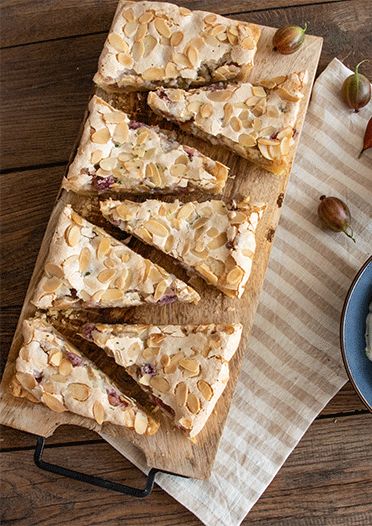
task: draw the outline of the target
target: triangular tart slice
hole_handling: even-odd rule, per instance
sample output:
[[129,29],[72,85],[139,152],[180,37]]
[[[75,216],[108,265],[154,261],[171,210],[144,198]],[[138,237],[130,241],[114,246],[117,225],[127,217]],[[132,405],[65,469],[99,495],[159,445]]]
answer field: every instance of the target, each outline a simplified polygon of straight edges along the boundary
[[221,83],[207,87],[188,90],[160,88],[148,94],[148,103],[156,113],[180,125],[183,130],[212,143],[226,146],[248,160],[278,175],[289,173],[293,159],[298,136],[296,125],[307,79],[307,71],[302,71],[256,82],[226,85]]
[[151,193],[180,192],[196,190],[219,194],[224,187],[228,173],[228,168],[222,164],[207,157],[194,148],[183,146],[175,140],[176,132],[168,132],[157,127],[130,120],[127,114],[111,106],[95,95],[89,103],[89,115],[85,123],[80,143],[75,157],[63,182],[63,188],[82,194],[103,193],[108,191],[118,193],[137,193],[144,192]]
[[137,203],[130,201],[115,201],[110,199],[101,203],[101,211],[106,219],[123,230],[133,234],[145,242],[158,248],[179,261],[188,270],[199,275],[210,284],[232,297],[241,297],[250,274],[256,246],[255,231],[266,204],[251,204],[246,201],[229,206],[221,200],[182,203],[178,200],[168,203],[155,200],[148,200],[142,203]]
[[67,411],[95,420],[99,425],[109,422],[119,426],[123,426],[140,434],[152,435],[159,429],[159,422],[141,407],[137,403],[134,399],[128,396],[104,373],[85,357],[50,324],[40,319],[32,318],[23,322],[23,333],[24,341],[16,361],[16,372],[12,384],[12,388],[14,396],[25,396],[30,400],[42,403],[55,412],[60,413]]
[[83,327],[82,335],[100,347],[131,375],[148,394],[153,401],[171,418],[176,426],[184,430],[189,437],[194,438],[203,428],[225,388],[229,378],[229,362],[238,348],[242,332],[242,325],[238,323],[231,324],[222,323],[203,325],[169,325],[165,326],[147,325],[120,325],[88,324]]
[[62,211],[51,242],[43,274],[36,288],[32,301],[35,306],[44,309],[51,307],[61,308],[76,307],[124,307],[148,303],[156,305],[160,305],[176,301],[197,303],[200,298],[196,291],[159,266],[144,258],[97,226],[89,222],[74,212],[71,206],[67,205]]
[[208,84],[216,81],[233,79],[244,80],[251,71],[261,30],[257,25],[224,17],[213,13],[202,11],[193,11],[170,3],[146,1],[136,2],[128,2],[120,0],[110,30],[98,62],[98,70],[94,78],[94,82],[108,92],[147,90],[155,89],[159,86],[188,87]]

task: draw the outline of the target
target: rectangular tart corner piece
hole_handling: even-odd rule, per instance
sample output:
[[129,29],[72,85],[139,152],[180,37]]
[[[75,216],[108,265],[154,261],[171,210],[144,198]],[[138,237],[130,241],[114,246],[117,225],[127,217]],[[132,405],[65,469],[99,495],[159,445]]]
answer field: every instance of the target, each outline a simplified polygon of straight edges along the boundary
[[83,336],[100,347],[131,375],[148,395],[173,422],[175,426],[183,430],[192,439],[202,430],[224,390],[229,379],[229,363],[238,348],[242,332],[242,325],[238,323],[221,323],[204,325],[169,325],[165,326],[147,325],[119,325],[93,324],[83,327]]
[[60,413],[69,411],[78,415],[95,420],[99,425],[109,422],[132,430],[139,434],[152,435],[159,429],[159,422],[137,404],[135,400],[122,392],[118,386],[92,362],[85,357],[57,331],[48,323],[38,318],[31,318],[23,322],[23,333],[24,341],[16,361],[16,371],[13,383],[13,395],[18,396],[24,396],[33,401],[42,403],[54,412]]
[[221,83],[206,87],[188,90],[160,88],[148,94],[148,103],[154,112],[180,125],[183,130],[211,143],[223,145],[261,167],[277,175],[289,174],[298,136],[296,125],[307,79],[307,70],[260,81],[254,84],[244,83],[225,85]]
[[145,304],[161,305],[177,301],[196,303],[200,300],[198,293],[191,287],[149,260],[144,258],[97,226],[84,219],[75,212],[68,204],[61,213],[49,247],[49,251],[42,276],[36,288],[32,301],[35,306],[42,309],[51,308],[88,307],[93,308],[124,307]]
[[233,80],[245,80],[253,66],[253,62],[261,30],[257,25],[227,18],[210,12],[194,11],[169,3],[141,1],[142,2],[120,2],[116,12],[98,64],[98,70],[94,77],[94,82],[107,91],[140,90],[150,90],[162,86],[187,88],[220,81]]
[[113,107],[97,96],[93,96],[89,104],[89,114],[84,127],[78,150],[63,182],[64,188],[82,194],[102,194],[106,192],[125,193],[136,193],[143,192],[154,193],[194,191],[195,190],[219,194],[224,189],[229,169],[222,164],[207,157],[194,148],[179,144],[175,139],[175,134],[161,130],[157,127],[130,120],[127,114]]
[[128,201],[116,201],[109,199],[101,203],[101,211],[105,218],[119,228],[134,235],[146,243],[154,246],[178,260],[186,269],[199,276],[231,297],[241,298],[250,275],[256,247],[255,233],[260,219],[266,207],[265,203],[251,204],[248,199],[230,206],[221,200],[182,203],[178,200],[168,203],[157,200],[148,200],[142,203]]

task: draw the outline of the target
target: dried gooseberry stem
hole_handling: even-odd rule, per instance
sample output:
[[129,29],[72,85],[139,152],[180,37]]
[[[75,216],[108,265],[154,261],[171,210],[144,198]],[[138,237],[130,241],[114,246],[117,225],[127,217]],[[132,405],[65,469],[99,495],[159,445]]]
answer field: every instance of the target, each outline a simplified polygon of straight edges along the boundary
[[355,74],[358,74],[358,69],[361,64],[367,61],[370,61],[367,59],[362,60],[360,63],[358,63],[355,70]]
[[[343,229],[343,231],[347,237],[348,237],[354,241],[355,244],[357,242],[353,236],[353,230],[349,224],[346,224]],[[350,229],[350,232],[346,231],[349,229]]]

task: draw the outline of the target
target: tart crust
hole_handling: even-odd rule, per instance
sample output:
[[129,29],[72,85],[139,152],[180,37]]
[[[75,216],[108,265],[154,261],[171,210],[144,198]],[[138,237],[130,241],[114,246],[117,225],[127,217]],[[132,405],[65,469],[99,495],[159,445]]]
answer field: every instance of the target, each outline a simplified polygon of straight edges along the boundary
[[205,425],[224,389],[229,379],[229,362],[238,348],[243,327],[240,323],[230,324],[222,323],[205,325],[169,325],[165,326],[147,325],[121,325],[89,324],[83,328],[83,336],[100,347],[131,375],[177,426],[184,430],[190,438],[195,437]]
[[193,148],[180,145],[175,139],[175,132],[171,133],[152,126],[130,120],[126,113],[116,109],[98,97],[94,95],[89,104],[89,115],[85,124],[80,144],[74,159],[63,182],[63,188],[82,194],[103,193],[108,191],[121,193],[158,192],[180,192],[198,190],[219,194],[224,187],[228,173],[228,168],[222,164],[207,157]]
[[142,203],[137,203],[130,201],[116,201],[109,199],[101,203],[101,211],[105,218],[121,229],[133,234],[145,242],[158,248],[179,261],[188,269],[202,277],[208,283],[218,288],[230,297],[241,297],[250,274],[256,246],[255,234],[258,223],[266,206],[265,204],[251,204],[245,201],[230,207],[220,200],[182,203],[178,200],[168,203],[157,200],[148,200]]
[[162,86],[185,88],[234,79],[244,81],[252,68],[261,29],[254,24],[229,19],[213,13],[201,11],[194,11],[168,3],[158,2],[134,2],[120,1],[106,41],[99,59],[98,69],[93,81],[107,91],[140,90],[150,90]]
[[159,422],[137,404],[135,400],[123,393],[117,385],[105,374],[86,358],[51,325],[40,319],[32,318],[23,322],[23,331],[24,343],[20,350],[16,363],[16,372],[13,382],[13,394],[17,396],[26,396],[31,400],[42,403],[55,412],[61,412],[68,411],[94,420],[100,425],[107,422],[123,426],[140,434],[151,435],[159,429]]
[[61,308],[76,307],[123,307],[147,303],[156,305],[160,305],[176,301],[197,303],[200,298],[196,291],[159,266],[144,258],[108,234],[103,230],[84,219],[74,212],[71,206],[67,205],[62,212],[52,239],[48,256],[43,275],[36,288],[32,303],[37,307],[44,309],[51,307]]
[[307,72],[303,71],[260,81],[254,85],[246,83],[224,85],[221,83],[211,86],[189,90],[159,88],[156,92],[148,93],[148,103],[154,112],[180,125],[183,130],[214,144],[222,144],[241,156],[277,175],[288,174],[290,170],[290,163],[297,136],[296,125],[304,88],[307,81]]

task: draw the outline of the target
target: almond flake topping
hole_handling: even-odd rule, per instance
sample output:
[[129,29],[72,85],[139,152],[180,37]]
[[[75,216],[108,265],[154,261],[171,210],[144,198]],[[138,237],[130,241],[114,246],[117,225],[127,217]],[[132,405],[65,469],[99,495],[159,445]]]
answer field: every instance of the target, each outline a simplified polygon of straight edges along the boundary
[[150,11],[146,11],[144,14],[139,17],[139,22],[145,24],[146,24],[152,21],[154,17],[154,14]]
[[103,422],[105,418],[105,411],[103,406],[100,401],[96,401],[93,406],[92,409],[93,415],[98,424],[101,425]]
[[171,36],[171,32],[165,20],[161,18],[157,18],[154,20],[154,24],[156,29],[159,34],[167,38],[169,38]]
[[50,393],[44,392],[42,395],[42,400],[46,406],[50,408],[52,411],[60,413],[66,411],[66,409],[61,401]]
[[147,429],[148,425],[148,417],[142,412],[137,412],[135,417],[134,424],[134,428],[137,433],[141,435],[145,433]]
[[70,383],[67,388],[67,390],[71,397],[77,400],[82,402],[87,400],[90,395],[90,389],[86,384],[78,383]]
[[121,36],[115,33],[110,33],[108,37],[108,40],[112,46],[113,46],[116,51],[124,53],[128,52],[129,48],[125,41],[123,40]]
[[176,32],[172,34],[170,41],[172,47],[177,47],[182,41],[184,37],[184,34],[181,32],[183,31],[176,31]]
[[100,260],[102,260],[109,250],[111,245],[110,238],[106,237],[103,237],[101,240],[97,249],[97,258]]
[[213,395],[213,390],[209,383],[203,380],[199,380],[197,383],[197,386],[201,394],[205,400],[209,401],[212,399]]
[[160,376],[153,376],[150,380],[149,382],[150,386],[154,388],[156,390],[162,393],[167,393],[170,389],[170,385],[168,381],[164,378]]
[[175,395],[177,404],[181,407],[186,405],[187,398],[188,392],[188,388],[185,382],[181,382],[176,385],[175,390]]
[[199,412],[200,408],[200,401],[198,397],[193,393],[190,392],[187,397],[187,406],[191,413],[195,414]]

